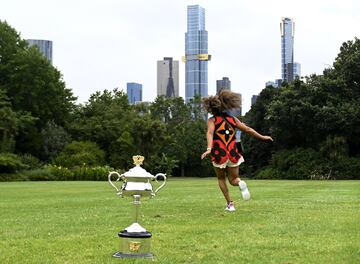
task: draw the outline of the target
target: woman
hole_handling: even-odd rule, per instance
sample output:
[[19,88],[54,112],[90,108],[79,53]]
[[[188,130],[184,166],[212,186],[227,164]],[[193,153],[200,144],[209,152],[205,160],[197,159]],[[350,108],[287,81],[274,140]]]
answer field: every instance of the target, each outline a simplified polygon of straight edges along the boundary
[[243,199],[248,201],[250,198],[250,193],[245,182],[239,179],[239,166],[244,160],[242,156],[238,151],[236,144],[235,130],[238,129],[258,139],[266,141],[273,141],[272,137],[262,135],[253,129],[247,126],[236,118],[226,113],[228,110],[240,108],[241,100],[240,94],[234,93],[228,90],[223,90],[217,95],[207,97],[203,99],[203,105],[207,111],[213,115],[213,116],[208,119],[207,126],[207,149],[201,156],[202,159],[211,154],[211,158],[218,181],[219,186],[226,200],[227,204],[225,210],[230,211],[235,211],[234,203],[230,197],[226,182],[226,177],[231,185],[235,186],[239,186]]

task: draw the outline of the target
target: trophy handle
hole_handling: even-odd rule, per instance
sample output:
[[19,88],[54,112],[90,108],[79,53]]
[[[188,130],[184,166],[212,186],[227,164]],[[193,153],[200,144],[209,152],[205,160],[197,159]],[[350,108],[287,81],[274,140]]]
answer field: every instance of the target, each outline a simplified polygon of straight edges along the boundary
[[157,174],[156,174],[154,178],[156,182],[158,182],[157,178],[160,176],[163,177],[164,181],[163,184],[162,184],[156,189],[154,193],[156,194],[161,188],[163,188],[166,183],[166,179],[167,179],[165,174],[163,173],[159,173]]
[[112,171],[114,172],[110,172],[108,176],[108,180],[111,186],[113,186],[120,195],[121,195],[121,192],[111,180],[112,175],[114,175],[114,174],[118,176],[118,179],[117,177],[116,181],[123,180],[124,176],[119,174],[118,172]]

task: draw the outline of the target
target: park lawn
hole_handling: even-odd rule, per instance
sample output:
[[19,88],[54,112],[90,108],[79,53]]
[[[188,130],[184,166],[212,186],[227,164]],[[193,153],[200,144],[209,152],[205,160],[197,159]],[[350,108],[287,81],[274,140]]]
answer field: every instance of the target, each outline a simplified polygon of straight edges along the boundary
[[[237,209],[235,213],[224,212],[225,203],[215,178],[169,178],[167,185],[151,200],[142,198],[141,211],[141,224],[152,233],[152,253],[156,256],[155,263],[306,263],[360,263],[360,181],[260,181],[249,180],[248,185],[252,195],[252,200],[245,202],[240,199],[240,194],[237,188],[231,187],[231,193]],[[13,182],[0,184],[0,263],[146,263],[152,260],[115,259],[110,256],[118,249],[120,239],[116,234],[132,223],[132,206],[130,198],[119,198],[107,182]]]

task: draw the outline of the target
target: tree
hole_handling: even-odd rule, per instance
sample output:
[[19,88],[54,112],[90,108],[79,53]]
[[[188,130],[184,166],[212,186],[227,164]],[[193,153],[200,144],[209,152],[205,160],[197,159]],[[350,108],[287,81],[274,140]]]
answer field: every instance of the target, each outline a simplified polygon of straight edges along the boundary
[[129,156],[132,148],[132,130],[135,114],[129,105],[127,95],[121,90],[115,89],[112,91],[105,90],[102,92],[97,92],[91,95],[89,100],[83,105],[79,105],[74,113],[73,119],[70,125],[70,131],[74,139],[83,141],[85,140],[95,142],[106,152],[106,157],[111,166],[119,168],[125,168],[131,161],[131,156]]
[[343,92],[345,94],[350,98],[359,98],[360,94],[360,40],[355,37],[355,39],[344,42],[340,48],[340,52],[336,58],[333,64],[333,68],[326,73],[332,79],[341,79],[344,85],[343,86],[344,89]]
[[212,169],[209,160],[201,161],[200,156],[206,144],[206,114],[204,110],[201,106],[201,98],[197,95],[191,102],[185,103],[183,99],[179,97],[172,98],[158,97],[150,107],[151,117],[164,123],[166,130],[163,139],[156,144],[160,144],[159,151],[154,158],[156,164],[164,163],[171,164],[171,167],[180,169],[180,171],[176,170],[174,174],[183,176],[187,175],[196,176],[208,176],[212,174]]
[[23,111],[16,112],[11,108],[11,104],[8,98],[5,93],[5,91],[0,88],[0,141],[1,143],[0,152],[13,152],[15,147],[15,138],[18,133],[24,129],[28,124],[32,124],[35,120],[28,112],[21,112]]
[[16,112],[29,112],[37,121],[31,124],[29,123],[24,131],[20,131],[16,138],[16,152],[30,153],[39,157],[42,149],[41,129],[44,128],[48,121],[53,120],[58,124],[64,126],[67,122],[74,106],[75,97],[73,97],[71,90],[66,88],[60,72],[50,64],[42,54],[34,47],[28,47],[26,41],[22,40],[19,34],[5,22],[0,21],[0,86],[6,93],[12,108]]
[[53,121],[49,121],[41,131],[41,133],[43,140],[43,151],[42,158],[45,160],[50,160],[57,156],[57,155],[65,146],[71,142],[71,137],[70,135],[62,126],[58,125]]
[[60,72],[54,68],[35,47],[31,47],[24,50],[19,50],[14,57],[9,63],[9,67],[13,69],[9,75],[8,82],[4,86],[11,101],[12,105],[15,110],[21,110],[30,112],[35,117],[40,118],[37,123],[40,128],[44,127],[47,122],[51,120],[56,120],[56,124],[63,125],[68,121],[70,113],[73,109],[75,100],[70,89],[66,88]]
[[[187,130],[187,128],[192,120],[191,113],[189,105],[184,102],[183,98],[179,97],[168,98],[162,97],[158,97],[150,107],[151,111],[151,116],[156,119],[164,121],[166,125],[166,133],[169,135],[168,140],[163,146],[162,150],[167,160],[177,160],[176,165],[180,167],[180,173],[183,177],[185,173],[185,168],[189,154],[189,150],[184,142],[186,142],[188,134],[192,132]],[[160,155],[159,159],[163,157]]]
[[[352,157],[360,154],[360,98],[360,41],[356,37],[355,41],[344,42],[332,67],[325,69],[323,75],[313,75],[306,77],[305,81],[299,80],[286,84],[275,90],[264,89],[255,104],[246,116],[245,121],[261,133],[270,131],[274,139],[274,147],[272,151],[289,150],[298,148],[320,150],[323,159],[328,159],[334,156],[345,156],[349,153]],[[250,163],[256,164],[255,169],[266,165],[271,157],[271,150],[262,148],[250,139],[245,137],[246,149],[250,151]]]
[[9,26],[7,22],[0,20],[0,72],[2,73],[0,76],[0,83],[5,83],[8,75],[11,71],[8,64],[16,54],[18,50],[22,50],[26,48],[27,44],[25,40],[22,40],[16,30]]
[[[268,119],[268,105],[277,97],[279,93],[279,89],[271,87],[266,87],[268,88],[263,89],[260,94],[255,103],[251,108],[249,112],[245,116],[243,122],[253,128],[257,131],[263,134],[272,134],[273,138],[275,138],[275,142],[277,142],[277,138],[274,134],[272,125]],[[248,135],[243,133],[242,140],[244,145],[246,165],[253,168],[252,170],[256,170],[262,167],[267,165],[273,151],[273,144],[266,144]]]

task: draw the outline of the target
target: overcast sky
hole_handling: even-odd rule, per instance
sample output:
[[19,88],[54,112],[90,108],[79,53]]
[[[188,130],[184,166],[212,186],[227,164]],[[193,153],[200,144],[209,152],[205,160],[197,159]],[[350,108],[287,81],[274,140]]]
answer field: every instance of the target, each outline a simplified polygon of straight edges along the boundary
[[209,95],[216,92],[216,80],[226,77],[230,78],[233,91],[241,93],[243,97],[243,114],[250,109],[251,96],[260,92],[264,87],[266,81],[273,80],[281,77],[280,32],[279,24],[282,17],[292,17],[295,22],[295,30],[294,61],[301,63],[302,76],[314,73],[321,74],[323,69],[332,64],[343,42],[360,36],[360,1],[354,0],[250,0],[195,1],[179,0],[89,0],[85,1],[67,0],[21,0],[1,0],[0,9],[0,20],[5,20],[20,33],[23,39],[45,39],[53,41],[53,63],[62,73],[67,86],[72,89],[79,102],[85,102],[93,92],[117,87],[126,91],[126,82],[137,82],[143,84],[143,101],[152,101],[156,96],[156,61],[169,56],[180,62],[180,96],[185,96],[185,65],[180,61],[185,52],[185,37],[187,18],[187,5],[198,4],[205,8],[206,26],[209,36],[209,53],[213,56],[208,66]]

